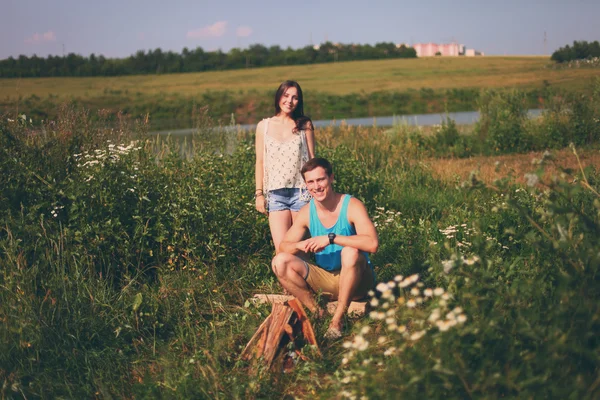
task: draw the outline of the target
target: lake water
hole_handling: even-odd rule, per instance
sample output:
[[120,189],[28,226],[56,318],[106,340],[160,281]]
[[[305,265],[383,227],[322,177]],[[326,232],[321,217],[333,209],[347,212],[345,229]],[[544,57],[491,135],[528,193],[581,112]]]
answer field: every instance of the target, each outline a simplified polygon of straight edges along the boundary
[[[340,126],[342,123],[349,126],[376,126],[387,127],[396,125],[429,126],[441,124],[444,119],[449,118],[453,120],[459,125],[466,125],[475,123],[479,118],[479,111],[472,111],[470,112],[462,112],[408,115],[380,117],[352,118],[333,120],[319,120],[313,121],[314,127]],[[183,129],[163,130],[150,133],[162,135],[168,134],[173,135],[188,135],[193,133],[197,130],[193,128]],[[239,125],[219,128],[227,130],[231,129],[236,131],[239,129],[245,130],[254,129],[256,125]],[[530,109],[527,114],[532,118],[541,115],[542,109]]]

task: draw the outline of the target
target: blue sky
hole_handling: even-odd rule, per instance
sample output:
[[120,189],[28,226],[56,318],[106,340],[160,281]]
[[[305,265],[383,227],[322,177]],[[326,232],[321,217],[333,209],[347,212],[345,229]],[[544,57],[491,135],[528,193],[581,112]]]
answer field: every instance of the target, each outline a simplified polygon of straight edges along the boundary
[[[600,40],[600,0],[455,0],[451,1],[433,0],[309,0],[290,2],[279,1],[223,0],[201,1],[181,0],[0,0],[0,60],[22,54],[44,56],[73,52],[87,56],[92,53],[113,57],[126,57],[141,49],[146,50],[158,48],[179,52],[185,47],[193,49],[199,46],[208,51],[219,49],[226,51],[234,47],[244,48],[256,43],[296,48],[327,41],[346,43],[374,44],[378,42],[408,43],[429,42],[445,43],[455,41],[490,55],[531,55],[550,54],[558,48],[577,40]],[[544,31],[547,39],[544,47]]]

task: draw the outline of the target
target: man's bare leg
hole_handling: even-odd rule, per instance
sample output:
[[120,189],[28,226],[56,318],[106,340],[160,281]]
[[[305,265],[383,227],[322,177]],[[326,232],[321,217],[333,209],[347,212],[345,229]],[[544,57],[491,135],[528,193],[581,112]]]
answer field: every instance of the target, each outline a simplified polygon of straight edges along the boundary
[[298,299],[303,304],[313,313],[320,311],[311,291],[304,278],[307,272],[305,261],[298,257],[288,253],[279,253],[274,258],[272,262],[272,268],[281,285],[292,295]]
[[349,247],[343,247],[341,255],[342,268],[340,272],[338,300],[337,306],[329,327],[331,329],[336,329],[341,332],[343,317],[355,295],[356,290],[358,287],[363,273],[363,269],[367,267],[367,261],[363,254],[357,249]]

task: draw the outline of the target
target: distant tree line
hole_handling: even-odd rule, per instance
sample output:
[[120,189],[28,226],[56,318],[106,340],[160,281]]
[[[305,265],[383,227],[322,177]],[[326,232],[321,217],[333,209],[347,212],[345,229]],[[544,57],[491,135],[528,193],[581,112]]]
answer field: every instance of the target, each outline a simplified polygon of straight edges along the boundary
[[55,56],[49,55],[46,59],[37,56],[27,57],[22,55],[17,58],[12,57],[0,61],[0,77],[41,77],[90,76],[111,76],[145,74],[159,74],[237,69],[269,66],[296,65],[343,61],[400,58],[416,58],[416,51],[412,48],[403,45],[399,47],[392,43],[378,43],[374,45],[338,44],[327,42],[318,47],[308,46],[298,49],[283,49],[278,46],[266,47],[260,44],[255,44],[246,49],[233,48],[227,54],[221,51],[207,52],[198,46],[194,51],[184,47],[181,54],[170,51],[164,52],[159,48],[146,52],[142,50],[124,59],[113,59],[93,54],[87,57],[71,53],[66,56]]
[[596,41],[589,43],[586,41],[574,41],[572,47],[568,45],[560,48],[553,53],[550,59],[559,63],[569,61],[600,57],[600,43]]

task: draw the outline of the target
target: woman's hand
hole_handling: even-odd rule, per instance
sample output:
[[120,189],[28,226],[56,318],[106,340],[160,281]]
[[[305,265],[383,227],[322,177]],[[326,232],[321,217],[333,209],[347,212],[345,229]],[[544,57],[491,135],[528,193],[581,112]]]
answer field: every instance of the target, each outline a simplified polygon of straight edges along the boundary
[[261,213],[266,215],[267,214],[266,207],[266,203],[264,195],[260,194],[256,196],[255,205],[257,211]]

